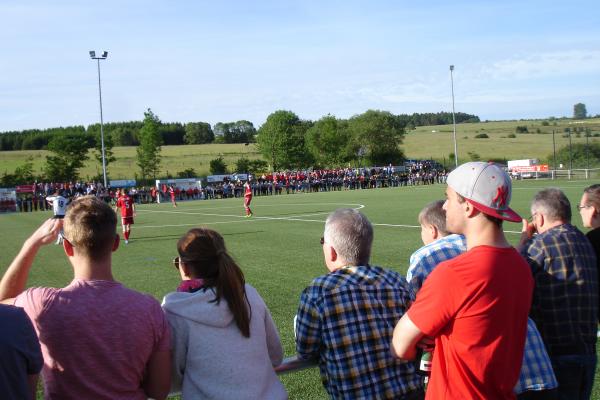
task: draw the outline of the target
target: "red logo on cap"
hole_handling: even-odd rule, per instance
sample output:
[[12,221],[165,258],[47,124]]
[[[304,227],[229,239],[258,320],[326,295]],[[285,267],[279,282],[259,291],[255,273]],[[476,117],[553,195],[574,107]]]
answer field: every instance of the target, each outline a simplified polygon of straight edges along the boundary
[[497,189],[497,193],[493,200],[492,201],[497,204],[497,207],[506,207],[508,192],[507,188],[504,186],[499,186]]

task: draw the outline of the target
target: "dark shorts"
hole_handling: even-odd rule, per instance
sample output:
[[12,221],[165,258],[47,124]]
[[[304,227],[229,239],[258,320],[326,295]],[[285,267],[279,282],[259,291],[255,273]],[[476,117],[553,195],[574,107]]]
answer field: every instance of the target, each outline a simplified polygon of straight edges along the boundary
[[134,220],[133,217],[122,217],[122,224],[125,225],[130,225],[134,224]]
[[54,219],[64,219],[64,215],[55,215],[51,218]]

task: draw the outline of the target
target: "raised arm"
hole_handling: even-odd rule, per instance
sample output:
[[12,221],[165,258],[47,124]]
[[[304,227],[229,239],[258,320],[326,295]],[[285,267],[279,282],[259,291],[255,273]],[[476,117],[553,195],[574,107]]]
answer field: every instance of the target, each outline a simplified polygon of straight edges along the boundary
[[58,219],[48,219],[26,240],[21,249],[5,273],[0,282],[0,302],[8,304],[12,304],[14,298],[24,290],[26,285],[29,272],[36,255],[40,247],[55,241],[62,226],[62,220]]

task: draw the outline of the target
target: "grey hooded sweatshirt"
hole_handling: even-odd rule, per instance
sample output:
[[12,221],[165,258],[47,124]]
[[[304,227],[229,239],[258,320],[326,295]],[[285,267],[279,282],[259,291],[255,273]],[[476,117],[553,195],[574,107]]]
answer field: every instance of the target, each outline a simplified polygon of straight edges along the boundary
[[172,383],[172,392],[181,392],[184,399],[254,400],[259,399],[287,399],[287,394],[273,368],[282,362],[283,352],[278,333],[269,311],[260,295],[252,286],[246,284],[245,289],[251,307],[250,338],[244,337],[237,326],[227,304],[223,298],[219,304],[210,301],[216,297],[213,289],[201,289],[195,293],[175,292],[165,295],[162,306],[171,328],[173,348]]

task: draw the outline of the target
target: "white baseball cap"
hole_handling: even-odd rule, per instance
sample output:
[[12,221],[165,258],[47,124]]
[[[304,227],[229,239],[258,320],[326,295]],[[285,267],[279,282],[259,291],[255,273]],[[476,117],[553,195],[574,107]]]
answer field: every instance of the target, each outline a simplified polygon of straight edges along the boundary
[[448,175],[447,180],[447,184],[456,192],[462,196],[479,211],[490,216],[513,222],[522,222],[521,217],[514,211],[508,207],[511,199],[512,185],[509,175],[497,164],[490,162],[469,162],[459,166]]

